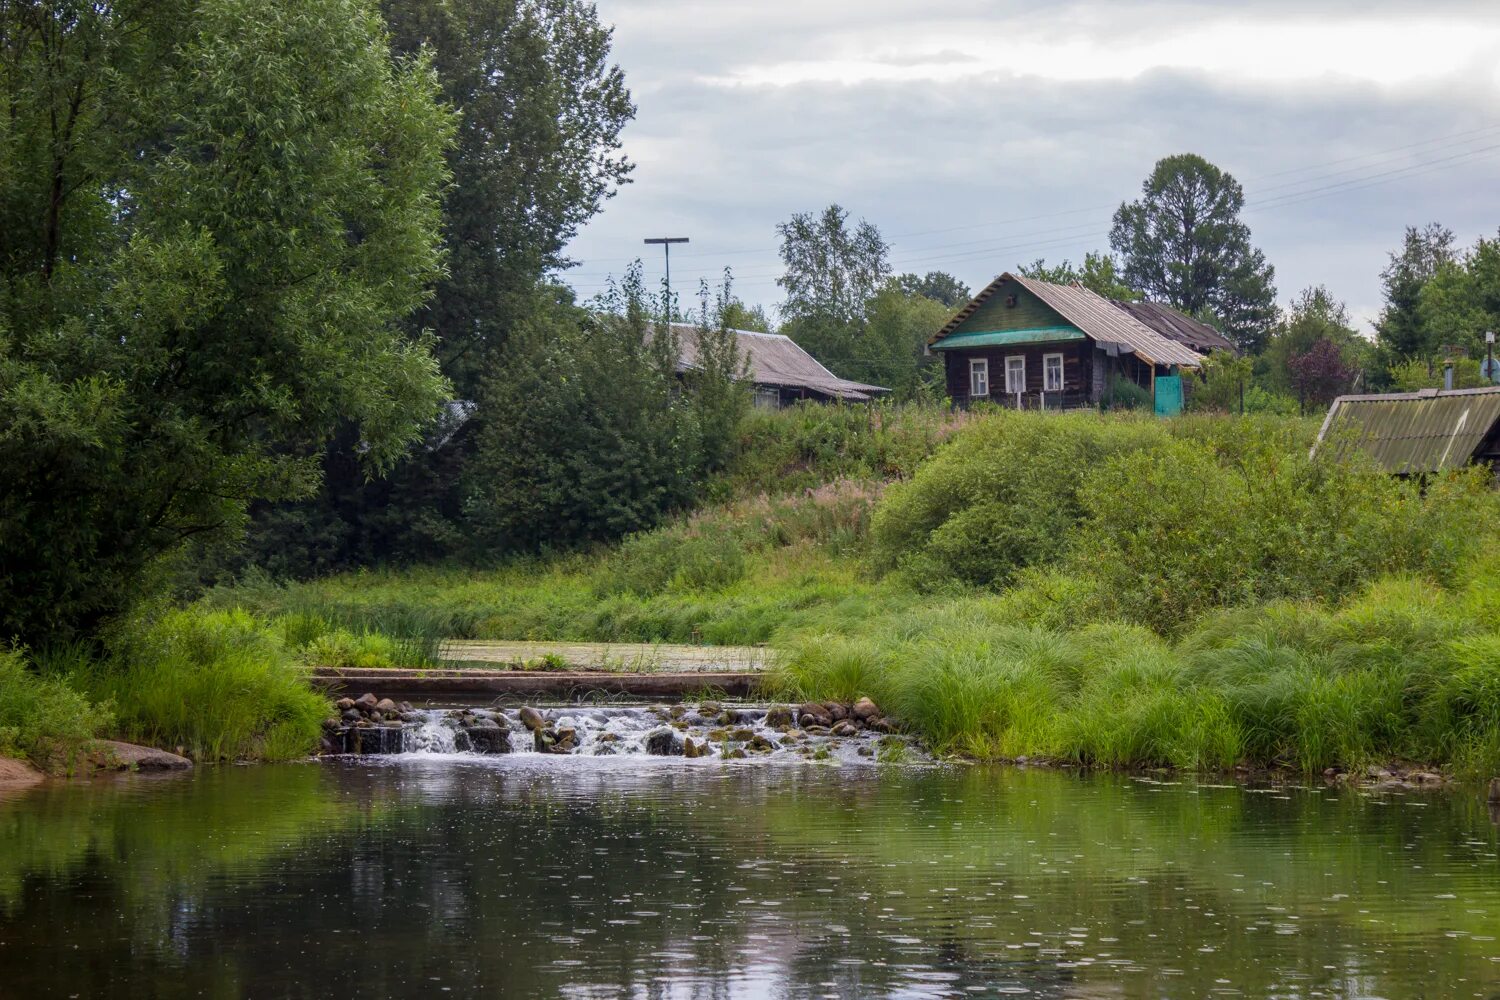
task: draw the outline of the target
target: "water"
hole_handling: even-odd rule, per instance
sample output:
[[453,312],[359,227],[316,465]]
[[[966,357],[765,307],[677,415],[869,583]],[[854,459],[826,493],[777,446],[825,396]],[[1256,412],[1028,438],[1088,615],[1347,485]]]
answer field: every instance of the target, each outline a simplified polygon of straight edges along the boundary
[[844,997],[1500,997],[1500,874],[1496,830],[1476,792],[1372,795],[1321,788],[1261,789],[1035,771],[610,756],[407,754],[294,765],[202,769],[197,774],[60,784],[0,800],[0,997],[626,997],[637,998]]

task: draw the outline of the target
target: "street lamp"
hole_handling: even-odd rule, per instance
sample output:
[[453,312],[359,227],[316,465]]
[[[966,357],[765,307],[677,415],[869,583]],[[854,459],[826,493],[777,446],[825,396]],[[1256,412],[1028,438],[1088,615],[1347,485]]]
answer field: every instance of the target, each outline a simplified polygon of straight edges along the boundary
[[663,245],[665,260],[666,311],[668,323],[672,318],[672,305],[670,279],[670,246],[674,244],[685,244],[691,241],[686,237],[663,237],[659,238],[646,238],[643,242],[647,245]]

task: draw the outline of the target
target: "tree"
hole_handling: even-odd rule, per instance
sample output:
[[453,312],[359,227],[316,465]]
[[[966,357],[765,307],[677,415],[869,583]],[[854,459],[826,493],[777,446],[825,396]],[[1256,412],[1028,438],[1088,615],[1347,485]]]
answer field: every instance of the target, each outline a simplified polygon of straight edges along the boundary
[[544,275],[568,266],[561,251],[579,229],[628,178],[633,166],[620,152],[620,134],[635,112],[620,68],[610,63],[611,29],[601,24],[594,5],[580,0],[381,0],[397,54],[430,51],[444,99],[459,112],[459,128],[447,158],[454,178],[444,201],[443,234],[450,251],[448,270],[425,309],[411,319],[414,326],[432,328],[439,338],[439,357],[461,398],[472,398],[513,323],[537,306],[531,292]]
[[1424,283],[1419,294],[1418,317],[1428,357],[1447,356],[1456,349],[1475,359],[1484,357],[1485,349],[1483,338],[1485,331],[1500,331],[1500,235],[1493,239],[1481,238],[1460,256],[1439,262],[1429,280]]
[[1079,284],[1108,299],[1122,301],[1138,301],[1142,295],[1122,282],[1116,260],[1112,254],[1091,251],[1086,253],[1081,267],[1075,268],[1067,258],[1058,265],[1048,266],[1043,258],[1036,259],[1032,264],[1019,266],[1017,270],[1023,276],[1055,284]]
[[967,303],[971,297],[968,286],[952,275],[941,271],[929,271],[924,276],[906,272],[895,279],[898,289],[908,297],[919,296],[939,303],[951,309],[957,309]]
[[1259,353],[1276,319],[1274,273],[1261,251],[1251,246],[1249,229],[1240,219],[1245,197],[1238,181],[1198,155],[1184,154],[1161,159],[1143,185],[1141,200],[1121,205],[1114,217],[1110,240],[1113,250],[1122,257],[1124,283],[1143,292],[1148,299],[1162,301],[1192,316],[1212,315],[1221,320],[1224,333],[1245,353]]
[[1431,223],[1422,228],[1406,227],[1401,251],[1389,254],[1389,263],[1381,273],[1385,305],[1376,324],[1377,342],[1387,367],[1413,358],[1427,358],[1437,348],[1420,315],[1420,302],[1423,289],[1443,265],[1453,263],[1454,233],[1437,223]]
[[[693,497],[708,469],[723,463],[748,400],[748,383],[738,379],[743,367],[722,321],[698,327],[699,368],[679,382],[676,370],[680,344],[672,328],[653,319],[660,310],[647,298],[639,264],[589,312],[569,306],[532,315],[506,346],[502,363],[483,390],[477,457],[464,476],[466,520],[483,554],[542,551],[613,539],[650,527]],[[719,301],[730,301],[727,288]]]
[[1355,373],[1345,362],[1338,345],[1327,339],[1319,339],[1304,353],[1293,356],[1289,363],[1290,379],[1300,404],[1324,407],[1339,395],[1349,390]]
[[1343,363],[1355,378],[1376,368],[1374,344],[1352,328],[1351,318],[1345,304],[1335,299],[1325,286],[1306,288],[1290,303],[1283,320],[1273,334],[1260,360],[1260,367],[1267,387],[1276,392],[1295,392],[1292,361],[1307,354],[1320,341],[1332,342],[1338,349]]
[[922,397],[942,379],[940,358],[924,355],[927,342],[952,316],[952,308],[926,296],[907,294],[896,280],[891,280],[867,303],[865,328],[860,343],[860,357],[836,359],[846,377],[891,389],[895,398],[904,400]]
[[804,323],[821,328],[828,327],[858,328],[863,323],[865,304],[877,292],[891,271],[887,259],[888,246],[876,227],[863,220],[850,230],[847,211],[834,203],[819,214],[799,213],[776,227],[781,239],[780,255],[786,271],[777,282],[787,295],[780,312],[788,323]]
[[427,340],[400,328],[440,271],[440,191],[447,178],[442,152],[453,131],[425,58],[393,60],[377,13],[354,0],[174,0],[106,5],[39,1],[0,6],[0,68],[9,105],[0,157],[0,634],[36,644],[86,635],[148,592],[159,568],[190,539],[233,540],[251,499],[305,496],[316,484],[322,447],[342,424],[352,425],[365,469],[388,469],[433,417],[446,391]]
[[726,326],[730,329],[767,333],[772,332],[772,325],[761,305],[749,305],[735,298],[723,309],[723,319]]

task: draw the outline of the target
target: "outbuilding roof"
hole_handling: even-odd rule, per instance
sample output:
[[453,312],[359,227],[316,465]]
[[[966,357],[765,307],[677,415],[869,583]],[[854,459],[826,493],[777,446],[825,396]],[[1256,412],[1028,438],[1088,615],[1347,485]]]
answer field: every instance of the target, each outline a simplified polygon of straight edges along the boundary
[[1118,346],[1152,364],[1175,365],[1187,368],[1200,368],[1203,356],[1188,347],[1157,332],[1111,301],[1080,285],[1058,285],[1006,272],[998,277],[972,299],[931,341],[934,346],[957,328],[1001,288],[1010,282],[1015,282],[1095,341]]
[[1216,329],[1162,303],[1111,300],[1113,305],[1129,313],[1135,318],[1158,333],[1203,354],[1213,351],[1224,351],[1234,354],[1238,353],[1233,343]]
[[1417,392],[1341,396],[1332,403],[1313,449],[1314,454],[1327,443],[1340,455],[1353,448],[1366,452],[1388,471],[1397,474],[1426,473],[1461,467],[1476,459],[1500,458],[1500,386],[1461,390],[1424,389]]
[[[747,362],[750,380],[757,385],[802,389],[848,401],[863,402],[890,391],[886,388],[842,379],[836,376],[787,336],[735,329],[730,331],[735,334],[740,354]],[[698,368],[698,329],[695,325],[673,323],[673,329],[679,344],[678,371]]]

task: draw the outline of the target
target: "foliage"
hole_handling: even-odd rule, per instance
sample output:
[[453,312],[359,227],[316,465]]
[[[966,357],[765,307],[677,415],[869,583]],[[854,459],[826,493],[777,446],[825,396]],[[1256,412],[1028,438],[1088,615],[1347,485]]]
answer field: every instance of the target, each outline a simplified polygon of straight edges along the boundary
[[[806,324],[812,329],[857,326],[864,318],[865,304],[889,277],[888,245],[875,226],[863,220],[850,229],[848,211],[833,203],[820,213],[797,213],[777,227],[784,272],[777,282],[787,295],[780,312],[789,324]],[[814,345],[804,345],[815,353]]]
[[1426,388],[1441,389],[1445,387],[1445,368],[1451,364],[1453,371],[1453,389],[1481,388],[1487,384],[1482,376],[1480,362],[1476,359],[1458,358],[1441,362],[1412,359],[1392,367],[1386,375],[1392,391],[1411,392]]
[[1385,305],[1376,324],[1377,339],[1387,367],[1409,359],[1430,356],[1436,347],[1420,315],[1421,291],[1442,266],[1453,261],[1454,233],[1436,222],[1422,228],[1406,227],[1401,250],[1389,255],[1389,263],[1381,273]]
[[1189,409],[1196,411],[1211,411],[1223,413],[1234,413],[1242,411],[1242,399],[1253,376],[1254,360],[1247,357],[1238,357],[1226,351],[1216,351],[1209,354],[1198,373],[1200,381],[1192,385],[1188,398]]
[[1076,269],[1067,258],[1057,265],[1047,265],[1044,259],[1038,258],[1031,264],[1018,267],[1018,272],[1023,276],[1055,284],[1067,285],[1077,283],[1108,299],[1120,301],[1139,301],[1142,295],[1123,281],[1117,260],[1112,253],[1090,251],[1085,254],[1082,264]]
[[429,302],[410,322],[435,331],[443,368],[461,398],[472,399],[496,361],[511,327],[533,307],[531,291],[542,276],[567,265],[561,250],[628,178],[633,165],[620,153],[622,130],[635,114],[620,68],[610,64],[611,35],[592,4],[571,0],[381,0],[394,51],[406,56],[429,52],[444,100],[458,112],[459,126],[447,159],[454,180],[444,199],[443,234],[450,253],[447,271]]
[[1355,373],[1345,362],[1339,347],[1330,340],[1320,339],[1311,346],[1306,353],[1293,355],[1288,362],[1289,379],[1298,399],[1306,406],[1323,408],[1338,396],[1352,390]]
[[1373,344],[1354,330],[1347,308],[1320,285],[1305,289],[1291,302],[1283,320],[1274,332],[1257,366],[1262,371],[1266,389],[1283,394],[1295,393],[1297,389],[1293,363],[1296,358],[1308,355],[1319,342],[1329,342],[1336,346],[1339,361],[1347,376],[1344,386],[1347,391],[1353,379],[1365,377],[1375,366],[1375,349]]
[[10,113],[0,154],[0,471],[0,633],[40,641],[85,634],[135,600],[159,561],[193,538],[232,540],[252,499],[305,496],[317,483],[317,455],[339,426],[353,425],[366,469],[388,469],[434,414],[444,391],[428,343],[398,329],[439,272],[439,192],[447,176],[441,153],[453,130],[425,58],[392,61],[379,17],[356,0],[169,3],[147,5],[25,5],[5,14],[13,28],[0,38]]
[[306,756],[316,748],[322,719],[328,715],[328,700],[312,691],[305,674],[276,632],[242,611],[189,609],[135,622],[114,637],[106,655],[97,657],[80,647],[55,650],[40,658],[44,670],[95,700],[116,705],[116,730],[127,740],[167,748],[180,747],[197,761],[284,760]]
[[1420,293],[1419,315],[1429,350],[1447,355],[1459,350],[1474,360],[1485,356],[1484,332],[1489,331],[1500,333],[1500,233],[1494,238],[1479,238],[1474,246],[1455,259],[1440,262]]
[[[727,462],[738,422],[748,405],[746,383],[736,380],[743,371],[732,334],[705,315],[696,332],[700,364],[678,382],[679,340],[671,327],[651,321],[640,269],[636,265],[590,315],[567,309],[534,318],[513,335],[504,363],[487,384],[480,404],[485,415],[477,436],[476,458],[466,471],[464,511],[478,552],[488,556],[563,547],[618,538],[650,527],[693,498],[706,472]],[[721,310],[732,300],[726,288],[717,302]]]
[[0,755],[25,757],[43,769],[67,770],[88,742],[105,731],[113,720],[108,705],[94,705],[67,685],[55,679],[41,677],[29,670],[21,649],[0,650]]
[[1164,302],[1193,316],[1209,311],[1221,320],[1224,332],[1244,353],[1259,353],[1276,318],[1274,272],[1261,251],[1251,246],[1249,229],[1240,218],[1245,194],[1237,180],[1198,155],[1182,154],[1161,159],[1143,184],[1141,200],[1121,205],[1115,214],[1110,238],[1111,248],[1122,258],[1124,282],[1154,300]]
[[936,302],[954,311],[967,303],[971,297],[970,289],[966,284],[947,272],[933,270],[921,275],[913,273],[904,273],[892,279],[899,291],[909,297],[922,297]]

